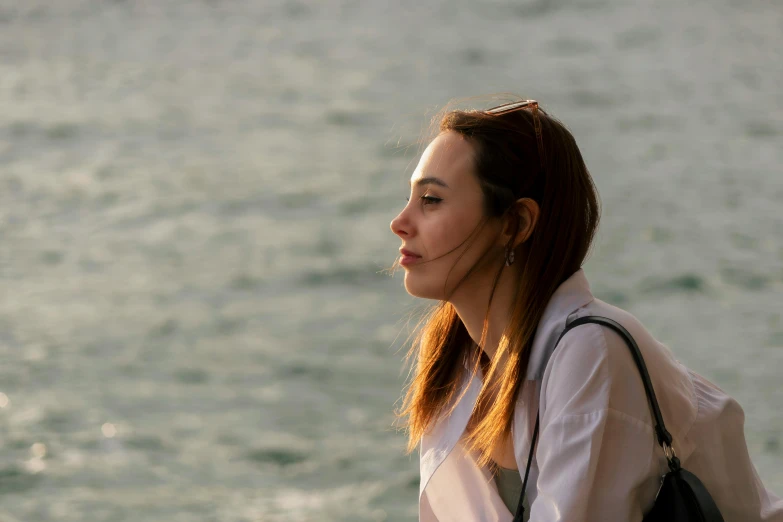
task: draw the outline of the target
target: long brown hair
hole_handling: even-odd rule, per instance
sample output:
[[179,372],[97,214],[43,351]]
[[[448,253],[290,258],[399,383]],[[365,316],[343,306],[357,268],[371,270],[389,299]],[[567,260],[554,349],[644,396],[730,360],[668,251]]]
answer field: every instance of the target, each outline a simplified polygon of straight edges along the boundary
[[[475,408],[483,413],[481,420],[468,431],[467,448],[477,451],[481,465],[488,464],[493,450],[510,430],[516,399],[527,369],[532,342],[545,307],[558,286],[582,266],[588,255],[600,219],[600,200],[595,186],[572,135],[561,122],[538,107],[546,164],[542,168],[534,125],[533,108],[497,115],[479,110],[449,110],[447,105],[433,120],[438,132],[453,131],[465,137],[475,149],[475,172],[483,192],[485,217],[502,217],[519,198],[532,198],[540,207],[539,219],[531,236],[515,250],[516,259],[522,264],[509,324],[501,339],[494,360],[490,361],[468,334],[453,305],[446,301],[439,302],[422,321],[422,326],[406,357],[406,361],[417,355],[414,375],[407,388],[401,408],[396,412],[408,434],[408,453],[412,452],[434,420],[444,413],[449,404],[456,405],[460,386],[466,371],[463,361],[470,361],[474,377],[481,364],[485,377]],[[497,367],[505,352],[506,365]],[[498,382],[498,387],[490,389],[490,382]],[[482,338],[488,329],[486,318]]]

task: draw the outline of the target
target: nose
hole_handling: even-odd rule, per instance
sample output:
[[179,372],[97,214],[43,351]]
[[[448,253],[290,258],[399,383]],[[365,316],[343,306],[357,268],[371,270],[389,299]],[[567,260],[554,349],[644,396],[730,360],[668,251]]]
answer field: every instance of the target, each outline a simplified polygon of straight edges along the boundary
[[390,228],[393,233],[399,237],[403,238],[409,236],[410,222],[409,224],[405,216],[405,208],[390,222]]

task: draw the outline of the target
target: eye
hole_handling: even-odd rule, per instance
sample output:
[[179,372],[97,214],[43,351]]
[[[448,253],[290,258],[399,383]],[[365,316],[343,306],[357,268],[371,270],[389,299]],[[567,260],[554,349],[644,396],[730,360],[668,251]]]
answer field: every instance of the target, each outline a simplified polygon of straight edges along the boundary
[[[423,206],[431,205],[436,204],[442,201],[442,198],[437,198],[439,197],[431,196],[426,194],[419,197]],[[406,202],[410,202],[410,197],[405,197]]]

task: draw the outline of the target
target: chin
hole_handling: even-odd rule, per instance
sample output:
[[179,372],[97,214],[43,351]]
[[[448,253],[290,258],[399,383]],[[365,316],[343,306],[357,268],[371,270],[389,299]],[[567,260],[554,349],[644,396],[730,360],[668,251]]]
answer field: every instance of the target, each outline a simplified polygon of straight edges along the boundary
[[414,276],[412,278],[410,273],[406,273],[404,284],[406,291],[412,296],[425,299],[440,300],[444,300],[443,287],[443,281],[424,281]]

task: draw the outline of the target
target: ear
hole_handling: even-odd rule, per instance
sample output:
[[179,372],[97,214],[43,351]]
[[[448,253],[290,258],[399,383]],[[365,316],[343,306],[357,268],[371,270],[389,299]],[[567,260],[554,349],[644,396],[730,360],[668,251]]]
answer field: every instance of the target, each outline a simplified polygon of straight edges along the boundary
[[537,224],[540,213],[539,205],[533,200],[529,198],[520,198],[513,205],[505,217],[501,237],[502,245],[507,245],[512,242],[514,248],[528,240],[532,234]]

